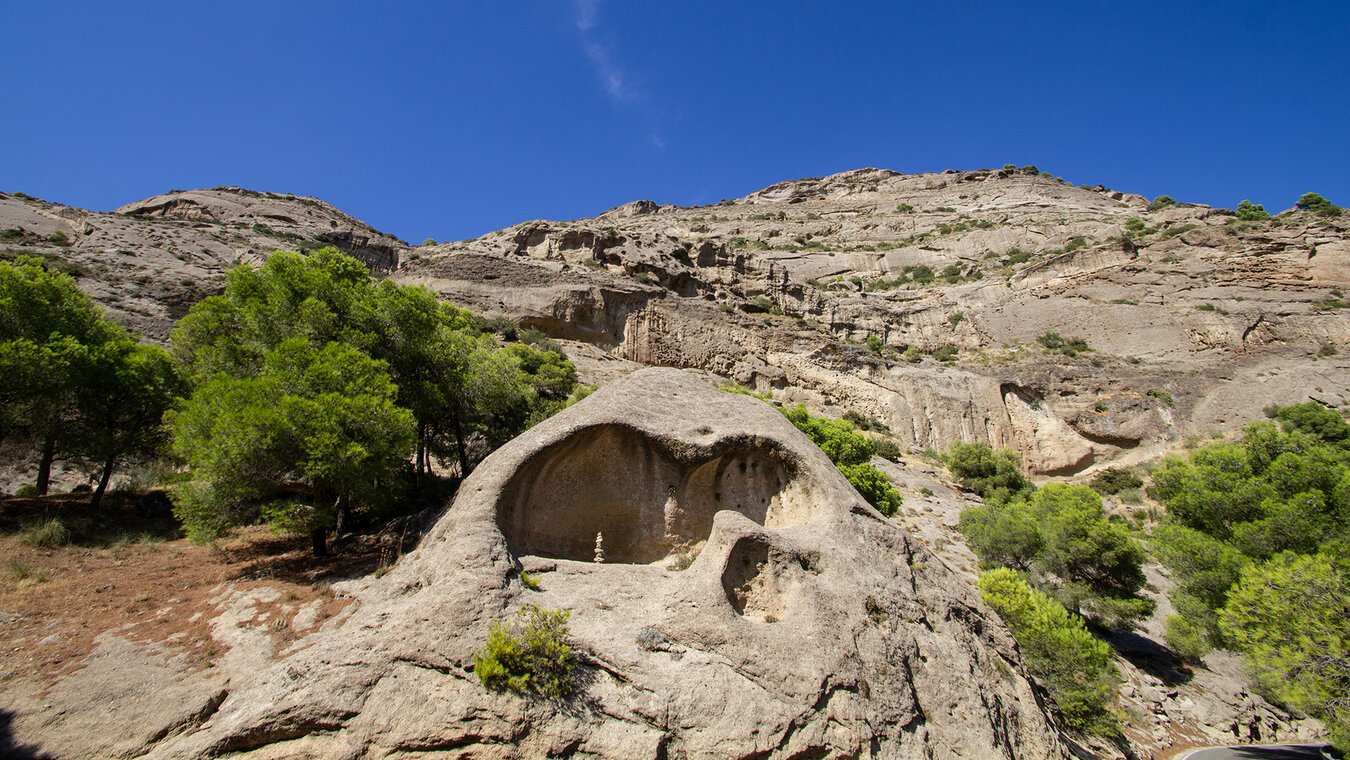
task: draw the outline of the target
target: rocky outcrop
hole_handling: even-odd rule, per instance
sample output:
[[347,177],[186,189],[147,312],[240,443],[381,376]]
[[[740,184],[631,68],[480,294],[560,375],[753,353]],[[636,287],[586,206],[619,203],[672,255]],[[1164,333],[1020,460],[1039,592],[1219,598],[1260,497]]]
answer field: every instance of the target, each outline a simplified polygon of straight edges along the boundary
[[[574,222],[531,221],[469,241],[409,248],[315,199],[228,188],[168,193],[103,215],[0,194],[0,227],[15,244],[61,260],[115,317],[153,339],[162,339],[188,305],[220,289],[224,267],[259,260],[272,249],[338,245],[403,282],[425,284],[455,303],[540,328],[554,337],[582,341],[627,361],[711,371],[840,414],[850,411],[879,419],[916,449],[973,439],[1016,447],[1034,474],[1072,476],[1154,455],[1189,435],[1234,430],[1272,403],[1293,403],[1315,397],[1337,406],[1350,401],[1350,216],[1327,218],[1296,210],[1266,222],[1240,223],[1229,210],[1181,204],[1152,212],[1142,197],[1099,186],[1074,186],[1022,168],[906,175],[879,169],[788,181],[717,205],[689,208],[638,201]],[[1091,351],[1069,355],[1038,343],[1048,331],[1085,339]],[[68,247],[50,241],[56,231],[67,236]]]
[[[968,584],[905,531],[867,506],[827,459],[778,412],[753,398],[723,393],[683,371],[650,368],[603,389],[495,452],[465,481],[456,500],[416,550],[384,577],[355,590],[360,607],[341,627],[314,636],[255,680],[237,684],[205,725],[161,743],[149,757],[410,757],[432,752],[444,757],[747,758],[831,757],[1060,758],[1068,754],[1025,676],[1009,634]],[[571,634],[582,661],[581,694],[566,703],[485,690],[472,672],[473,655],[491,626],[527,604],[571,610]],[[539,580],[537,592],[520,583],[521,569]]]
[[[1336,294],[1350,288],[1350,236],[1345,222],[1297,213],[1263,223],[1238,223],[1227,210],[1181,205],[1151,212],[1145,199],[1099,186],[1078,187],[1019,169],[913,175],[867,169],[787,182],[712,206],[685,209],[639,201],[590,219],[566,223],[534,221],[471,241],[425,248],[394,276],[430,285],[451,300],[530,323],[559,337],[584,339],[633,362],[708,370],[840,414],[848,410],[883,421],[913,447],[946,448],[957,439],[1017,447],[1033,473],[1066,476],[1154,455],[1189,434],[1236,429],[1270,403],[1294,403],[1315,395],[1336,405],[1350,402],[1350,315]],[[1049,332],[1086,339],[1090,351],[1071,353],[1043,348],[1037,339]],[[488,278],[457,265],[468,257],[509,263],[516,273]],[[935,275],[930,283],[913,279],[920,267]],[[882,341],[875,354],[861,346],[869,338]]]
[[174,322],[195,303],[222,290],[225,270],[238,263],[260,263],[271,251],[338,247],[378,270],[394,271],[409,248],[406,243],[387,235],[317,199],[225,187],[209,190],[175,191],[124,206],[111,213],[91,212],[21,196],[0,193],[0,252],[7,258],[26,253],[49,258],[75,277],[82,287],[116,319],[152,341],[164,341]]

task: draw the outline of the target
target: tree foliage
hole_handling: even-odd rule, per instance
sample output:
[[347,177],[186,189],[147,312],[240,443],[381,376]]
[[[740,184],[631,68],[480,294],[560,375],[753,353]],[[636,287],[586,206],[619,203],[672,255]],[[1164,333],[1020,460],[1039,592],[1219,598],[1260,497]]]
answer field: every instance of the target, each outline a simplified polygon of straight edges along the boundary
[[1123,526],[1107,522],[1099,494],[1085,486],[1051,483],[1035,491],[1029,499],[974,505],[962,510],[959,527],[984,565],[1013,568],[1027,573],[1043,588],[1069,608],[1105,625],[1127,625],[1153,612],[1152,602],[1139,596],[1145,582],[1142,568],[1145,552]]
[[1141,488],[1144,484],[1143,479],[1129,468],[1111,467],[1096,473],[1088,485],[1102,495],[1115,495],[1128,490]]
[[177,511],[191,538],[211,538],[230,525],[242,505],[256,504],[268,522],[285,529],[315,534],[333,526],[339,503],[378,504],[412,451],[414,430],[412,414],[394,404],[396,389],[380,362],[347,345],[331,342],[318,350],[301,338],[290,338],[269,352],[257,376],[237,379],[221,375],[200,385],[181,411],[171,416],[175,452],[192,468],[193,480],[177,491]]
[[[321,532],[341,524],[352,510],[379,510],[401,461],[411,455],[419,479],[435,459],[455,458],[461,478],[479,457],[566,404],[576,382],[575,369],[550,342],[548,351],[522,344],[502,348],[471,313],[442,303],[428,289],[376,281],[363,264],[331,248],[304,255],[277,251],[260,267],[238,267],[230,271],[224,293],[198,303],[180,322],[171,336],[173,356],[189,377],[195,392],[175,422],[176,452],[193,466],[194,479],[178,490],[178,506],[192,534],[204,537],[259,512],[279,527],[309,530],[322,550]],[[234,432],[215,436],[215,424]],[[338,382],[343,377],[361,378],[361,382]],[[309,412],[327,420],[308,420]]]
[[1318,193],[1310,192],[1300,196],[1295,205],[1300,209],[1317,210],[1330,207],[1332,203]]
[[60,457],[83,463],[99,477],[90,502],[97,508],[116,467],[131,457],[154,456],[163,440],[161,417],[179,391],[179,383],[162,349],[137,343],[125,330],[109,321],[69,275],[46,270],[38,259],[22,258],[13,263],[0,263],[0,438],[38,455],[37,493],[46,493],[52,462]]
[[1215,444],[1164,462],[1154,473],[1152,492],[1168,508],[1168,522],[1156,530],[1152,543],[1160,559],[1171,569],[1175,585],[1170,595],[1178,613],[1168,621],[1168,642],[1181,653],[1196,659],[1216,645],[1243,651],[1254,674],[1272,697],[1321,717],[1344,745],[1350,737],[1350,661],[1345,654],[1350,645],[1345,620],[1350,618],[1350,571],[1344,558],[1350,545],[1350,431],[1339,414],[1317,403],[1267,409],[1274,422],[1251,423],[1239,442]]
[[1331,408],[1314,401],[1282,407],[1271,407],[1266,410],[1267,416],[1280,422],[1286,432],[1296,430],[1317,438],[1324,442],[1338,444],[1344,446],[1350,445],[1350,424]]
[[942,456],[942,461],[963,487],[979,495],[988,503],[1006,503],[1017,497],[1029,494],[1032,489],[1030,481],[1022,472],[1021,461],[1017,453],[1009,448],[994,450],[987,444],[980,442],[957,442]]
[[1350,624],[1350,562],[1343,554],[1330,551],[1307,555],[1283,553],[1266,562],[1248,566],[1219,614],[1221,630],[1228,641],[1246,654],[1250,670],[1264,688],[1281,702],[1321,718],[1331,730],[1333,739],[1341,749],[1350,749]]
[[901,505],[903,498],[882,472],[869,463],[876,452],[876,446],[872,439],[857,433],[852,423],[844,419],[829,419],[811,415],[802,404],[783,411],[789,420],[821,449],[865,499],[884,515],[891,517]]
[[169,437],[163,422],[165,414],[183,393],[183,385],[164,350],[157,346],[137,343],[124,335],[93,350],[79,369],[86,374],[75,381],[75,413],[62,434],[72,458],[85,462],[88,469],[99,474],[91,498],[91,507],[98,507],[117,466],[127,460],[155,458],[162,451]]
[[1043,592],[1035,589],[1012,569],[1000,568],[982,573],[978,581],[982,599],[1000,615],[1016,638],[1030,672],[1045,686],[1065,726],[1071,729],[1105,735],[1115,735],[1119,730],[1108,708],[1120,679],[1110,647],[1086,630],[1081,620]]
[[1243,200],[1239,204],[1236,210],[1236,215],[1239,220],[1246,221],[1261,221],[1269,218],[1269,213],[1264,209],[1263,205],[1258,204],[1254,204],[1249,200]]

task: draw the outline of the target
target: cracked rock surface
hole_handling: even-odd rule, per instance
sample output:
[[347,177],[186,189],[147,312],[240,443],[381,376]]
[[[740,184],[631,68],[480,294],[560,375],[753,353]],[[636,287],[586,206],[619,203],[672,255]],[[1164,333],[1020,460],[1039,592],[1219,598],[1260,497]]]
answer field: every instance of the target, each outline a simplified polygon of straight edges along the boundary
[[[872,511],[826,458],[777,411],[753,398],[721,392],[683,370],[653,368],[637,372],[534,428],[484,460],[421,544],[389,573],[354,590],[359,607],[342,625],[315,635],[253,679],[237,679],[216,713],[194,728],[157,744],[147,756],[158,759],[237,755],[250,758],[585,757],[618,759],[845,757],[908,758],[1060,758],[1068,755],[1026,678],[1010,636],[969,585],[901,527]],[[571,610],[570,632],[582,663],[579,694],[564,702],[485,690],[470,668],[491,627],[527,604]],[[519,581],[522,568],[539,580],[539,591]],[[606,561],[593,561],[599,533]]]

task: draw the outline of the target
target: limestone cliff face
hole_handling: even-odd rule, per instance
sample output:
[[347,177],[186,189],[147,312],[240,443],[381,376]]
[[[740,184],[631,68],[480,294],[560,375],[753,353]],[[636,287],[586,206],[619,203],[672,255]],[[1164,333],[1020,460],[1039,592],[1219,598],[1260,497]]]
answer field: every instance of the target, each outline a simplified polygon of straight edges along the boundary
[[[561,756],[621,760],[836,757],[913,758],[1068,758],[1026,675],[1007,631],[964,578],[940,561],[904,528],[872,511],[823,454],[777,411],[756,399],[724,393],[687,372],[655,368],[637,372],[527,432],[490,456],[463,485],[454,503],[413,552],[382,579],[367,581],[356,593],[360,608],[338,628],[317,635],[263,673],[233,681],[229,695],[203,726],[153,748],[150,758],[246,757],[389,758],[412,756],[526,758]],[[565,609],[582,665],[581,694],[566,703],[486,691],[472,672],[473,653],[487,638],[489,626],[528,604]],[[518,579],[523,568],[540,582],[530,591]]]
[[[1099,187],[1078,187],[1012,170],[912,175],[869,169],[777,185],[716,206],[687,209],[636,201],[587,220],[564,223],[534,221],[471,241],[417,249],[395,277],[428,285],[456,302],[523,320],[557,336],[585,340],[638,363],[704,369],[838,413],[850,410],[882,420],[914,446],[944,448],[960,438],[1016,447],[1034,473],[1073,475],[1113,461],[1133,461],[1155,455],[1186,434],[1233,428],[1258,416],[1263,406],[1315,397],[1337,406],[1350,400],[1350,311],[1333,307],[1350,284],[1350,242],[1346,222],[1294,212],[1269,222],[1241,223],[1227,210],[1181,205],[1151,212],[1144,198]],[[1071,356],[1043,348],[1036,339],[1048,332],[1085,339],[1092,351]],[[921,357],[943,347],[956,352],[950,362]],[[860,345],[871,335],[883,341],[880,356]],[[916,267],[938,275],[931,284],[914,281]]]
[[116,319],[151,340],[163,341],[174,323],[196,302],[223,289],[225,270],[238,263],[258,264],[274,249],[311,249],[326,246],[341,248],[376,270],[393,271],[409,248],[407,244],[314,198],[222,187],[209,190],[175,191],[121,207],[110,213],[92,212],[20,196],[0,193],[0,247],[6,258],[28,252],[53,258],[76,277],[82,287]]
[[[1035,473],[1077,475],[1110,462],[1132,462],[1158,454],[1188,434],[1232,429],[1259,415],[1263,406],[1315,398],[1337,406],[1350,401],[1350,312],[1340,294],[1350,288],[1350,217],[1326,218],[1295,210],[1268,222],[1241,223],[1227,210],[1181,204],[1152,212],[1140,196],[1008,170],[911,175],[864,168],[827,177],[785,182],[715,206],[683,208],[640,200],[575,222],[531,221],[469,241],[411,248],[316,200],[229,188],[170,193],[101,214],[0,194],[0,227],[20,246],[61,258],[115,317],[157,340],[194,301],[219,289],[223,269],[235,262],[257,262],[271,249],[337,244],[401,281],[427,285],[455,303],[536,326],[555,337],[585,342],[634,363],[704,369],[837,414],[851,410],[884,421],[913,447],[945,448],[959,438],[1015,446]],[[1045,349],[1036,340],[1048,332],[1085,339],[1092,351],[1072,356]],[[72,245],[54,246],[46,238],[59,230]],[[879,355],[864,346],[869,335],[882,342]]]

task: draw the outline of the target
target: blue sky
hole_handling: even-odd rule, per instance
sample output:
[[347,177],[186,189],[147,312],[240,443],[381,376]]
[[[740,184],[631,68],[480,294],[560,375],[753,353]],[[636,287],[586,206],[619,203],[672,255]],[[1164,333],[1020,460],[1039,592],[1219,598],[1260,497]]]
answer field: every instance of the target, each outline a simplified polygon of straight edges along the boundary
[[1308,190],[1350,206],[1350,2],[1131,2],[626,2],[611,0],[514,0],[506,2],[65,2],[10,3],[0,15],[0,88],[7,112],[0,122],[0,188],[101,211],[167,190],[228,185],[317,196],[410,242],[470,238],[530,218],[582,218],[637,198],[690,206],[735,197],[781,180],[871,166],[910,172],[1033,164],[1073,182],[1230,207],[1247,198],[1280,211]]

